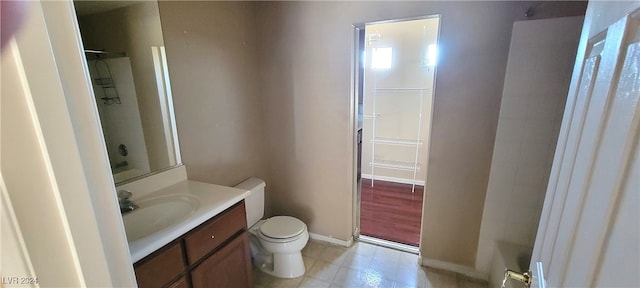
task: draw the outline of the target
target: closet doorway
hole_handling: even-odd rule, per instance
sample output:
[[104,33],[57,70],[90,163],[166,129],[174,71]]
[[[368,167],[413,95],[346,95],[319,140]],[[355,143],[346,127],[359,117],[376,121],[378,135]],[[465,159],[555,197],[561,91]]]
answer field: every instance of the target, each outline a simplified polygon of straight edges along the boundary
[[358,185],[359,236],[362,240],[417,253],[419,245],[431,122],[431,116],[438,49],[439,15],[426,18],[366,24],[360,31],[358,48],[361,55],[358,82],[358,159],[359,169]]

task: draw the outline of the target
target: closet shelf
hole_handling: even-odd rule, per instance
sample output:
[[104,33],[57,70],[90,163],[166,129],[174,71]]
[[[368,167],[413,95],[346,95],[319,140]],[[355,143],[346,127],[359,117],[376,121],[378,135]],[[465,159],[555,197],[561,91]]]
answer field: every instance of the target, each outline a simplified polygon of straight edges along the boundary
[[409,146],[414,147],[417,145],[421,145],[423,144],[421,140],[417,139],[408,139],[390,138],[386,138],[378,137],[373,140],[369,140],[373,143],[378,144],[394,145],[403,146]]
[[388,160],[374,160],[374,161],[369,164],[369,165],[380,168],[394,169],[398,170],[415,171],[420,170],[420,163],[412,162],[408,162]]
[[112,78],[108,77],[105,77],[101,78],[96,78],[94,79],[97,85],[104,88],[115,88]]

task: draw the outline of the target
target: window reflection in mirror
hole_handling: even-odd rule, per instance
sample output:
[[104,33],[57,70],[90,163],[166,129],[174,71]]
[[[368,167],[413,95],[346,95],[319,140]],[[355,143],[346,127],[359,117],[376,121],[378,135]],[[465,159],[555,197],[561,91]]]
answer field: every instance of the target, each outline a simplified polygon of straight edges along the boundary
[[75,1],[75,6],[89,72],[115,183],[121,182],[153,172],[177,165],[181,163],[173,113],[173,105],[157,1]]

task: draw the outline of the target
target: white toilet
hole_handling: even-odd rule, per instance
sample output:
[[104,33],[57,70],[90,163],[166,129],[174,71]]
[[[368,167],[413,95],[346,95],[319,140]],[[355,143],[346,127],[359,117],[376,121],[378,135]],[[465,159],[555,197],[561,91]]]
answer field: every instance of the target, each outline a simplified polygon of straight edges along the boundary
[[252,177],[234,187],[251,191],[251,193],[245,200],[247,220],[249,231],[251,250],[254,265],[262,271],[273,276],[283,278],[295,278],[304,275],[305,269],[301,251],[308,242],[309,236],[306,224],[297,218],[288,216],[277,216],[269,218],[265,220],[260,220],[264,215],[264,192],[265,182],[258,178]]

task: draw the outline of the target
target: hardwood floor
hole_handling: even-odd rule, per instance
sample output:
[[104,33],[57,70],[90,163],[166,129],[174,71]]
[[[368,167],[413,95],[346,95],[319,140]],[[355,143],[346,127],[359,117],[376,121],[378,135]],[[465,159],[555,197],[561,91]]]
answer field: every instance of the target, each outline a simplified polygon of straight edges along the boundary
[[416,186],[415,192],[411,193],[411,185],[375,180],[373,188],[371,185],[371,180],[363,178],[361,190],[361,206],[360,233],[364,235],[415,246],[419,246],[423,198],[424,190],[424,186]]

